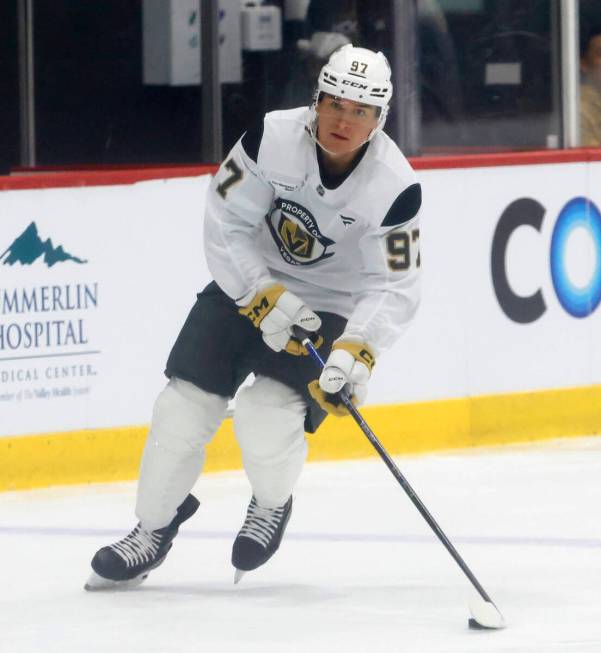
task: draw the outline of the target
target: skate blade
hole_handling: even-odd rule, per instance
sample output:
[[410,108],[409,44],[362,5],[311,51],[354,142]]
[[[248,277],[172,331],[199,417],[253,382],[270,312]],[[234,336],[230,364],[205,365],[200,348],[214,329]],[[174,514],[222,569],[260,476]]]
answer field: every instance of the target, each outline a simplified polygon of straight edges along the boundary
[[234,580],[234,584],[238,584],[239,582],[243,577],[246,573],[245,571],[238,569],[235,570]]
[[123,591],[132,589],[138,586],[144,582],[150,573],[148,571],[133,579],[118,581],[107,579],[100,576],[95,572],[93,572],[84,586],[85,591]]

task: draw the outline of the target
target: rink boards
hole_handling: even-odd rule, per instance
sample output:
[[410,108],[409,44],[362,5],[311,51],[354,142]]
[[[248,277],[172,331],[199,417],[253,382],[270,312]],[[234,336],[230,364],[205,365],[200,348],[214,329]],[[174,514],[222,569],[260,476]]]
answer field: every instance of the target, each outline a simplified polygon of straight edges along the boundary
[[[474,160],[475,168],[419,169],[424,194],[419,249],[423,270],[423,301],[416,319],[402,341],[378,361],[364,415],[392,453],[598,433],[601,425],[601,354],[598,304],[601,299],[601,164],[586,150],[567,163],[546,153],[544,163],[522,164],[526,157],[495,166],[487,159]],[[134,478],[155,395],[165,383],[161,372],[170,347],[197,293],[210,278],[202,252],[202,213],[210,176],[192,168],[165,172],[148,170],[0,180],[0,216],[0,489]],[[309,440],[312,460],[367,456],[371,450],[350,419],[330,420]],[[229,422],[225,423],[211,446],[206,469],[233,469],[241,465]]]

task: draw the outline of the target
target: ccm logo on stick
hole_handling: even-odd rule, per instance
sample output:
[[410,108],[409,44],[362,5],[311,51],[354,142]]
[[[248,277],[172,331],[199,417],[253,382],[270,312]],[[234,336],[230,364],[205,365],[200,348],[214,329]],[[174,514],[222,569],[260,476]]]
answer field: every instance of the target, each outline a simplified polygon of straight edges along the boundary
[[[601,300],[601,212],[589,198],[577,197],[567,202],[558,215],[552,234],[549,255],[550,272],[556,296],[566,312],[577,318],[584,318],[594,312]],[[521,198],[511,203],[504,211],[499,220],[493,238],[491,254],[491,272],[495,295],[504,313],[514,322],[525,324],[536,321],[545,313],[547,306],[541,289],[528,296],[518,295],[510,286],[507,273],[507,248],[510,237],[520,226],[529,226],[540,233],[546,211],[542,203],[530,198]],[[576,251],[577,256],[569,256],[570,248],[580,244],[580,249]],[[578,263],[579,271],[573,269]]]

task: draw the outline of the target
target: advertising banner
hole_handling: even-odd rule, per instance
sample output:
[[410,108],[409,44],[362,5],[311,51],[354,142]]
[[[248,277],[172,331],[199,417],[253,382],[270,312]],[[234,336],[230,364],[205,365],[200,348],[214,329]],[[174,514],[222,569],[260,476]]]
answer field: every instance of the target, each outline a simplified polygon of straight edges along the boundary
[[0,436],[148,423],[153,400],[165,381],[162,372],[168,351],[199,290],[207,276],[202,249],[202,208],[209,177],[147,182],[124,186],[0,192],[1,229],[0,234]]
[[[119,186],[2,192],[0,201],[0,436],[18,435],[149,423],[153,400],[165,382],[162,371],[171,346],[199,290],[210,280],[202,247],[202,217],[209,176]],[[368,404],[404,403],[601,384],[600,303],[601,293],[601,188],[592,180],[601,178],[601,163],[579,163],[420,171],[424,198],[419,236],[424,298],[415,321],[394,348],[379,358],[370,384]]]
[[601,188],[591,180],[601,178],[600,164],[575,163],[534,166],[515,166],[452,170],[420,171],[424,194],[420,240],[423,274],[423,301],[415,321],[392,353],[378,361],[379,370],[370,383],[370,400],[377,402],[414,401],[587,385],[601,382],[601,360],[597,335],[601,330],[601,315],[598,306],[601,295]]

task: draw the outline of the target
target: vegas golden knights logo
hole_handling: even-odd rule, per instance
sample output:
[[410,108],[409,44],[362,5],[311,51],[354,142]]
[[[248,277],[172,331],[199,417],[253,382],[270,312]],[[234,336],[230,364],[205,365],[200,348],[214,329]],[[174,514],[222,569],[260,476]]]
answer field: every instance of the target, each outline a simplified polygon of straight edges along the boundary
[[278,252],[287,264],[297,266],[311,265],[328,258],[334,256],[334,251],[327,251],[331,246],[336,245],[334,241],[321,233],[316,219],[307,208],[291,200],[276,198],[271,211],[265,217],[269,231],[276,245]]
[[310,259],[312,255],[315,242],[315,238],[306,231],[296,222],[282,214],[278,227],[279,236],[290,253],[297,257],[302,258]]

